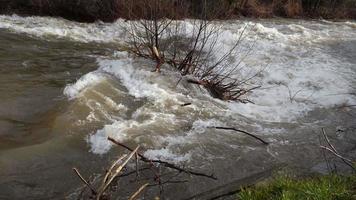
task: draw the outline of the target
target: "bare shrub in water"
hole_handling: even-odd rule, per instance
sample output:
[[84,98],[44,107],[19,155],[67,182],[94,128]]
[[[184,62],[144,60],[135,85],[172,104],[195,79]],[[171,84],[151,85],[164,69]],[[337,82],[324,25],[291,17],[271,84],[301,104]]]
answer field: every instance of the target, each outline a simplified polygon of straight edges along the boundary
[[[236,40],[231,46],[231,48],[222,50],[218,48],[218,43],[221,36],[220,24],[209,19],[215,19],[220,12],[215,5],[213,6],[205,0],[201,0],[200,15],[194,20],[189,20],[190,24],[180,21],[172,20],[179,16],[176,5],[165,5],[174,1],[148,0],[141,0],[140,5],[144,7],[144,19],[130,21],[127,30],[130,38],[128,44],[130,52],[138,56],[154,60],[157,63],[154,71],[160,72],[162,65],[166,64],[173,67],[180,72],[182,76],[192,75],[193,77],[188,82],[202,86],[214,97],[223,100],[228,100],[237,101],[245,103],[250,102],[245,95],[260,86],[250,85],[250,82],[258,73],[248,77],[244,77],[238,76],[241,66],[242,59],[249,53],[250,48],[241,53],[241,42],[246,35],[245,32],[246,28],[241,32]],[[171,18],[165,18],[164,12],[170,12]],[[216,56],[218,51],[221,56]],[[236,61],[235,58],[241,59]],[[171,10],[163,10],[168,8]]]

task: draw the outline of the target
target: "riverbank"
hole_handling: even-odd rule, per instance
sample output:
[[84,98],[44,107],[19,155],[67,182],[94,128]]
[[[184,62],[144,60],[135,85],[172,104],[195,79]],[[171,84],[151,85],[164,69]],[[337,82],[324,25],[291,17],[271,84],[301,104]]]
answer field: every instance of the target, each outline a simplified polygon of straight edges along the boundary
[[[203,7],[208,9],[215,14],[211,18],[226,19],[234,19],[243,17],[262,18],[280,17],[287,18],[342,19],[356,19],[356,2],[347,0],[339,1],[327,0],[323,1],[303,0],[271,0],[267,1],[257,0],[228,0],[208,1],[204,4],[205,1],[176,0],[159,2],[160,17],[169,17],[178,19],[199,17]],[[8,14],[6,15],[16,14],[22,16],[53,16],[81,22],[92,22],[97,21],[112,22],[119,18],[130,19],[146,17],[145,13],[149,8],[145,6],[144,0],[137,1],[129,0],[105,0],[101,1],[95,0],[88,0],[84,1],[76,0],[75,1],[69,0],[2,0],[0,7],[0,14]],[[150,5],[155,4],[150,1]]]
[[248,189],[244,189],[236,195],[238,200],[253,200],[270,199],[281,200],[286,199],[290,200],[309,199],[318,199],[322,200],[333,199],[344,199],[342,200],[354,199],[356,196],[356,176],[355,174],[347,176],[343,175],[332,174],[325,176],[315,176],[304,178],[299,178],[283,175],[285,176],[278,176],[269,181],[266,181]]

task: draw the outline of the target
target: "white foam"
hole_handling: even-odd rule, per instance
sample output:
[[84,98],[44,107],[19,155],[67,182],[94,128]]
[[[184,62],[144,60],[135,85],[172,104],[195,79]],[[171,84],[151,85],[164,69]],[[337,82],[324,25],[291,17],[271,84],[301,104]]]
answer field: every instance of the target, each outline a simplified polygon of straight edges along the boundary
[[[328,108],[341,104],[356,104],[353,85],[356,78],[355,62],[342,58],[342,54],[337,56],[330,53],[333,43],[351,42],[356,37],[356,33],[349,30],[354,22],[346,22],[342,24],[315,22],[296,21],[279,24],[264,22],[255,23],[238,21],[234,23],[223,24],[221,31],[223,37],[218,40],[219,48],[223,50],[229,49],[246,25],[250,27],[242,46],[242,50],[248,48],[251,43],[255,43],[253,51],[240,66],[246,66],[238,72],[237,76],[245,77],[251,75],[266,67],[266,68],[252,83],[262,82],[262,89],[256,90],[248,97],[256,104],[244,104],[214,100],[197,95],[200,91],[194,91],[190,94],[183,93],[181,89],[173,86],[175,83],[167,70],[160,74],[150,72],[151,68],[135,63],[137,61],[126,53],[115,52],[112,58],[97,58],[99,69],[84,76],[74,84],[66,87],[64,93],[70,98],[76,98],[87,88],[105,80],[104,74],[109,74],[119,79],[130,95],[138,99],[145,98],[150,102],[135,112],[130,120],[117,120],[87,138],[94,153],[106,153],[112,146],[107,142],[106,137],[111,136],[121,141],[132,139],[138,142],[148,140],[156,140],[147,154],[153,158],[167,158],[171,156],[180,161],[188,159],[187,152],[180,154],[176,147],[191,142],[198,142],[196,135],[202,135],[207,132],[207,126],[213,126],[221,123],[219,119],[238,120],[241,115],[256,121],[275,122],[292,122],[306,116],[308,112],[318,108]],[[115,34],[110,34],[119,28],[118,22],[111,25],[105,23],[106,31],[98,35],[101,41],[114,41]],[[152,135],[152,139],[137,134],[138,130],[154,130],[158,127],[164,127],[162,132],[158,135]],[[184,122],[192,125],[192,129],[183,135],[172,135],[172,131],[177,131]],[[181,111],[180,103],[193,102],[192,106],[183,109],[191,109],[188,111]],[[94,33],[87,32],[83,40],[90,41],[90,37],[97,33],[98,29],[94,28]],[[188,122],[179,115],[184,112],[193,119]],[[113,102],[108,99],[107,103],[113,107],[121,105],[117,102]],[[191,22],[186,21],[187,32],[192,31]],[[154,67],[154,63],[147,61],[145,65]],[[101,26],[97,25],[86,25],[86,31],[91,26]],[[216,52],[216,56],[223,55],[223,52]],[[109,36],[101,38],[105,33]],[[25,32],[32,32],[25,28]],[[58,35],[62,35],[60,30]],[[146,131],[150,134],[154,132]]]
[[144,155],[148,158],[154,160],[156,159],[170,162],[177,163],[188,161],[191,157],[191,154],[187,153],[187,154],[180,155],[182,154],[177,154],[173,153],[170,149],[164,148],[160,149],[152,149],[145,151]]
[[104,95],[105,94],[99,93],[101,92],[94,91],[94,93],[101,97],[103,99],[104,99],[106,105],[107,105],[111,108],[116,111],[123,111],[125,112],[129,109],[126,106],[121,103],[117,104],[114,100],[109,97]]
[[93,72],[91,72],[83,76],[77,81],[73,84],[70,84],[66,86],[63,92],[68,98],[73,99],[79,96],[82,91],[86,89],[90,86],[97,84],[106,79],[105,75],[96,71]]
[[356,22],[346,21],[345,24],[346,25],[354,29],[356,29]]
[[[294,29],[299,29],[299,31],[289,31],[282,25],[275,28],[269,28],[257,23],[256,28],[257,33],[263,35],[256,42],[255,49],[251,56],[244,61],[250,66],[263,65],[269,62],[267,69],[263,71],[262,85],[264,89],[257,90],[249,97],[256,104],[246,104],[230,103],[228,105],[233,111],[258,120],[281,122],[285,121],[289,122],[304,116],[307,112],[319,107],[331,107],[342,103],[352,104],[356,102],[355,96],[347,94],[354,90],[352,81],[356,76],[354,67],[356,63],[349,63],[331,56],[325,47],[321,48],[319,41],[331,40],[335,38],[330,38],[330,34],[335,34],[337,38],[344,37],[347,39],[352,35],[356,36],[354,33],[347,32],[342,29],[338,32],[334,29],[335,33],[322,29],[318,30],[313,26],[309,28],[305,28],[300,25],[291,24],[287,27]],[[247,41],[253,38],[248,36]]]
[[91,135],[87,138],[87,142],[89,143],[91,150],[89,150],[93,153],[98,154],[103,154],[108,152],[111,148],[112,147],[112,143],[107,139],[107,134],[103,131],[105,130],[101,130],[92,135]]
[[119,20],[114,23],[105,23],[99,22],[90,24],[74,22],[59,18],[41,17],[20,17],[16,15],[9,16],[7,15],[0,15],[0,28],[7,29],[19,33],[25,33],[34,36],[44,38],[44,39],[53,37],[56,38],[65,38],[70,39],[75,41],[86,42],[118,42],[122,41],[123,31],[122,26],[126,25],[123,20]]

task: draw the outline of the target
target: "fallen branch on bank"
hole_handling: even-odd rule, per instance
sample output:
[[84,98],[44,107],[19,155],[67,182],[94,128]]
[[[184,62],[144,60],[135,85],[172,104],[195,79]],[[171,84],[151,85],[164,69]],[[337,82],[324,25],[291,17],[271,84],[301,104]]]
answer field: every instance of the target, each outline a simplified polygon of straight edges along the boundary
[[254,138],[258,140],[264,144],[267,145],[269,145],[269,143],[261,138],[255,135],[245,131],[241,130],[231,127],[209,127],[207,128],[211,128],[219,130],[230,130],[242,133]]

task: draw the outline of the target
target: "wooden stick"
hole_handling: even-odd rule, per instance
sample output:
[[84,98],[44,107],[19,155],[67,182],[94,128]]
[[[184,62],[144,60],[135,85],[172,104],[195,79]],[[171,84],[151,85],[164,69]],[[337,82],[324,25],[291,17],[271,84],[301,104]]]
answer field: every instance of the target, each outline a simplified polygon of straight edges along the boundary
[[139,165],[138,161],[139,163],[139,158],[137,152],[135,154],[135,166],[136,170],[135,168],[136,172],[136,178],[139,178]]
[[118,157],[120,158],[116,160],[111,166],[105,175],[105,177],[103,179],[101,187],[104,187],[105,183],[107,182],[110,175],[111,175],[112,171],[116,165],[124,159],[127,155],[127,154],[122,155],[124,156]]
[[335,152],[331,149],[327,147],[323,146],[320,146],[320,148],[327,150],[332,153],[337,157],[341,159],[345,164],[349,166],[354,170],[356,171],[356,168],[352,165],[352,161],[342,156],[336,152]]
[[150,183],[147,183],[143,185],[128,199],[131,200],[135,200],[139,195],[149,184]]
[[98,194],[96,197],[96,200],[100,200],[100,199],[102,195],[106,190],[111,183],[114,179],[121,171],[124,167],[134,155],[137,151],[139,148],[139,146],[132,151],[130,155],[126,157],[126,159],[121,165],[116,168],[114,172],[107,181],[103,187],[100,187]]
[[117,177],[121,177],[119,178],[129,176],[133,174],[137,173],[137,171],[141,172],[144,171],[149,170],[152,168],[150,167],[143,167],[145,168],[141,168],[137,170],[136,169],[126,173],[120,175]]
[[346,105],[337,107],[338,108],[345,108],[352,107],[356,107],[356,105]]
[[182,107],[184,107],[192,105],[192,103],[185,103],[183,104],[179,105]]
[[78,169],[77,168],[73,168],[73,169],[76,174],[84,184],[88,186],[93,194],[96,195],[97,193],[95,189],[91,186],[91,184],[86,181],[80,173]]
[[353,165],[352,160],[346,158],[339,154],[339,153],[336,149],[331,143],[324,129],[322,129],[322,133],[324,137],[325,140],[329,146],[330,147],[321,146],[319,147],[326,150],[332,153],[337,157],[341,159],[344,163],[350,167],[355,171],[356,171],[356,169]]
[[339,158],[351,163],[353,162],[351,160],[346,158],[342,156],[338,153],[332,150],[331,148],[323,146],[320,146],[320,148],[327,150],[334,154],[335,156],[339,157]]
[[238,132],[243,133],[260,141],[264,144],[267,145],[268,145],[270,144],[266,141],[257,136],[252,134],[245,131],[230,127],[209,127],[207,128],[212,128],[220,130],[230,130]]
[[336,148],[332,145],[327,135],[326,134],[325,130],[326,129],[322,128],[322,133],[324,137],[324,138],[327,143],[331,148],[333,151],[337,153],[337,152]]

